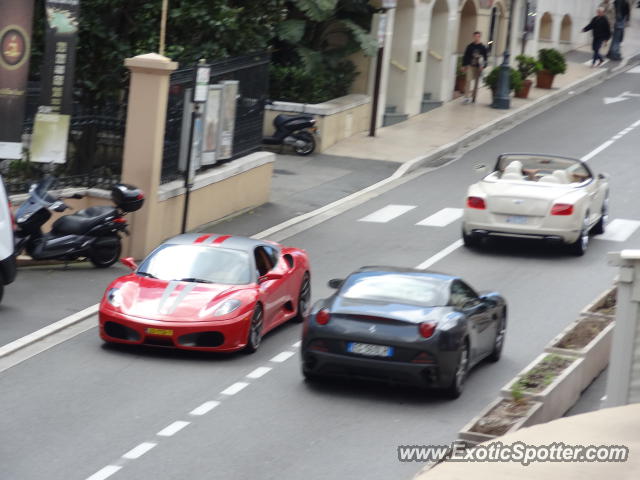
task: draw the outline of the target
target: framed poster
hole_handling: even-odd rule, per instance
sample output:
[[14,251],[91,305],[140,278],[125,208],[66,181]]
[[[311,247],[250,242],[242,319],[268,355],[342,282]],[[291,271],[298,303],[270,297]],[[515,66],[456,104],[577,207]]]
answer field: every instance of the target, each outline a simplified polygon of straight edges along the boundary
[[239,81],[226,81],[221,83],[223,89],[222,102],[221,121],[219,139],[219,146],[217,159],[228,159],[232,157],[233,151],[233,139],[235,127],[236,105],[238,95],[239,85]]
[[218,153],[220,146],[220,142],[221,112],[223,97],[223,86],[219,85],[210,85],[209,87],[204,117],[204,125],[202,149],[202,165],[211,165],[215,164],[218,158]]

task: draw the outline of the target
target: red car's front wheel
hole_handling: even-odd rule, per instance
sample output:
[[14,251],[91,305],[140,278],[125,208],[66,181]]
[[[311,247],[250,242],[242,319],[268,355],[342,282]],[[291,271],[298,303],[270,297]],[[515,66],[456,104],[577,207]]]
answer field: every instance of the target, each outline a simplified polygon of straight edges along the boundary
[[254,353],[259,347],[262,339],[263,321],[263,313],[261,305],[257,305],[255,310],[251,319],[245,351],[248,353]]

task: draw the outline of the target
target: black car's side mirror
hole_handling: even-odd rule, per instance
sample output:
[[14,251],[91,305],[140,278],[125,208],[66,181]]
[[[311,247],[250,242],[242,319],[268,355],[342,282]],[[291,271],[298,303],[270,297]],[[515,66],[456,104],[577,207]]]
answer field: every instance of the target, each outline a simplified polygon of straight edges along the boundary
[[329,288],[335,289],[339,289],[342,285],[344,281],[343,279],[330,279],[327,284]]

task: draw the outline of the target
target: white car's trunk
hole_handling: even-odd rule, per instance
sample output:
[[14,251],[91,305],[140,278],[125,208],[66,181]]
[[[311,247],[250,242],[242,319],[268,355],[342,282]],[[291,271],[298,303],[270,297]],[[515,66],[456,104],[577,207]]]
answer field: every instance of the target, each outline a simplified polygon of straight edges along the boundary
[[490,212],[496,214],[511,215],[534,216],[546,216],[550,210],[552,204],[565,194],[570,192],[574,189],[565,185],[541,185],[531,184],[527,186],[526,195],[523,195],[523,188],[521,182],[514,182],[512,185],[505,182],[482,182],[481,187],[487,195],[487,207]]

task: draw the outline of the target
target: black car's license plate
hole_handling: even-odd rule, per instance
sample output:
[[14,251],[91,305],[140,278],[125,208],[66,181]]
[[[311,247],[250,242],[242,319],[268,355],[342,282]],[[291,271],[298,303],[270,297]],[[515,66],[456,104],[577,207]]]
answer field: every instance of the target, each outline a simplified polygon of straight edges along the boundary
[[353,342],[349,342],[347,345],[347,350],[351,353],[368,356],[391,357],[393,356],[394,351],[393,347]]

